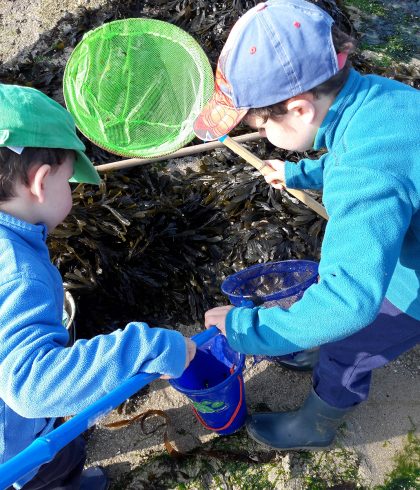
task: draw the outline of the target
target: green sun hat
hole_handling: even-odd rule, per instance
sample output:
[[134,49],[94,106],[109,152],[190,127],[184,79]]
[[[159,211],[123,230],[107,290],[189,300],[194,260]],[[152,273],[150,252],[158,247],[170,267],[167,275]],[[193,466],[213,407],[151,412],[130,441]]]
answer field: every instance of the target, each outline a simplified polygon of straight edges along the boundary
[[74,175],[69,181],[96,184],[100,183],[100,176],[91,161],[84,153],[85,146],[76,133],[75,124],[72,116],[64,107],[38,90],[31,88],[14,85],[0,84],[0,146],[15,149],[19,149],[27,147],[44,148],[56,148],[74,150],[76,154],[76,159],[74,165]]

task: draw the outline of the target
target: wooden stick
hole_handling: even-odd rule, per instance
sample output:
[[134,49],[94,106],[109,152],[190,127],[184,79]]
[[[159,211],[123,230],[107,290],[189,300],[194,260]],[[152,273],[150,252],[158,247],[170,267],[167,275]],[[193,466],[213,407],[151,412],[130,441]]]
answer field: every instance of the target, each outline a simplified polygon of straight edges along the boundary
[[[135,158],[98,165],[95,168],[100,172],[104,172],[131,167],[139,165],[143,165],[154,162],[162,161],[175,158],[183,157],[200,153],[223,147],[224,145],[218,141],[186,147],[168,155],[152,158]],[[252,141],[260,139],[261,137],[257,131],[253,133],[247,134],[231,138],[231,139],[240,143],[248,141]]]
[[[224,136],[219,139],[220,141],[234,152],[241,157],[259,171],[263,175],[267,175],[274,170],[262,160],[242,146],[236,141],[228,136]],[[328,221],[328,215],[324,206],[323,206],[310,196],[307,192],[300,190],[292,189],[285,187],[285,190]]]

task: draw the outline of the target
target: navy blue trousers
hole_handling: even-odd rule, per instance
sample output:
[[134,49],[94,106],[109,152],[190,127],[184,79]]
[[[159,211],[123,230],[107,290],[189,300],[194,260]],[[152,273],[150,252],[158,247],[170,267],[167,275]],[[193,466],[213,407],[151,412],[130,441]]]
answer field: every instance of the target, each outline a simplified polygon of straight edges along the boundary
[[86,458],[85,443],[83,436],[79,436],[57,453],[52,461],[41,466],[36,476],[22,487],[22,490],[78,490],[80,487],[80,480]]
[[411,348],[420,342],[420,321],[413,318],[403,313],[385,299],[378,315],[373,323],[353,335],[339,341],[320,346],[320,355],[318,365],[314,368],[313,381],[313,386],[319,397],[330,405],[339,408],[349,408],[360,403],[368,398],[371,379],[372,370],[383,366]]

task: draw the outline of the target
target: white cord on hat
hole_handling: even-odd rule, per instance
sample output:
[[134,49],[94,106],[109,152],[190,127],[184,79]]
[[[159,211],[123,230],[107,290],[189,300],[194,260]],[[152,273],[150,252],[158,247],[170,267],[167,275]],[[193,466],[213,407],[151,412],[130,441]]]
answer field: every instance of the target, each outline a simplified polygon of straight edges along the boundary
[[24,148],[25,147],[10,146],[8,146],[6,147],[15,153],[19,155],[23,152]]

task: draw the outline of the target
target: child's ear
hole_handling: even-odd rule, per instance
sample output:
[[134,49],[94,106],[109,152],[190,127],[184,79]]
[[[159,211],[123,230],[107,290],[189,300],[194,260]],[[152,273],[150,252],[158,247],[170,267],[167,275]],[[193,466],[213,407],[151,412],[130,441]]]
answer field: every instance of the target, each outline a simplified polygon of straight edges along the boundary
[[308,98],[300,97],[294,97],[288,101],[286,106],[289,112],[296,116],[302,118],[301,121],[307,124],[312,124],[315,119],[316,115],[316,108],[312,101]]
[[29,172],[28,179],[29,177],[29,188],[34,198],[41,204],[45,201],[45,182],[47,178],[51,171],[51,166],[47,164],[43,164]]

